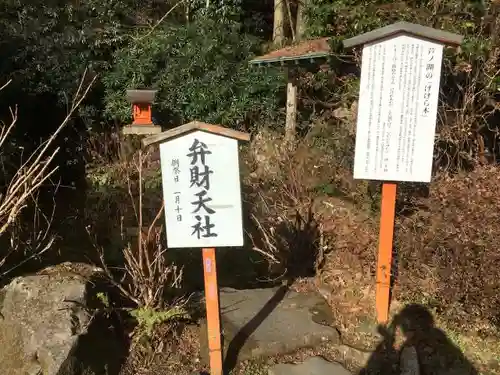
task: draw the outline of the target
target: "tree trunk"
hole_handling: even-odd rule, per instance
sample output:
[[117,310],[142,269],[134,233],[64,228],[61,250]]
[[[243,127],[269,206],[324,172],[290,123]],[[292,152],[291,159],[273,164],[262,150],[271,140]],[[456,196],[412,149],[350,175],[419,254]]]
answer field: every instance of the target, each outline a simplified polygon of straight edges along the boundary
[[283,0],[287,3],[286,4],[288,15],[289,26],[291,31],[293,43],[294,42],[296,41],[296,35],[295,31],[294,22],[290,5],[290,0]]
[[297,5],[296,26],[296,36],[297,40],[301,40],[305,34],[306,28],[305,10],[308,2],[308,0],[298,0]]
[[284,23],[285,25],[284,18],[284,0],[274,0],[274,12],[273,35],[273,43],[278,46],[282,46],[284,41]]
[[288,72],[287,97],[286,112],[285,135],[285,141],[288,143],[292,143],[295,139],[296,132],[297,112],[297,88],[295,80],[292,72]]

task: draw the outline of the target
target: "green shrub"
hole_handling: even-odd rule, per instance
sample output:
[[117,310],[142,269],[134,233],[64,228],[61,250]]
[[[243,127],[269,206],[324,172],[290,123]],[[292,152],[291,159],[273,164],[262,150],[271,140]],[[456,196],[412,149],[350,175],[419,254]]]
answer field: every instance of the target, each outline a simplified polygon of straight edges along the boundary
[[260,69],[249,67],[248,60],[258,52],[260,39],[240,33],[239,25],[231,23],[220,23],[203,17],[187,25],[175,25],[171,24],[155,29],[151,34],[140,37],[114,55],[114,69],[103,78],[106,88],[106,113],[111,117],[123,122],[129,121],[131,113],[130,106],[126,101],[125,90],[129,88],[138,88],[151,87],[159,90],[154,107],[163,125],[173,126],[197,119],[212,123],[220,123],[231,126],[241,126],[264,118],[268,120],[277,114],[285,93],[283,73],[275,69]]

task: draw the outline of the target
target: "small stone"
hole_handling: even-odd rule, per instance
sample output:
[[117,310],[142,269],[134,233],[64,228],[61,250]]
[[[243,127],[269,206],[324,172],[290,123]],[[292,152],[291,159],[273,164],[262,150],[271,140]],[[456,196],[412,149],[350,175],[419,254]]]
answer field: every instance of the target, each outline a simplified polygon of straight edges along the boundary
[[402,349],[400,357],[400,361],[401,375],[420,375],[418,357],[416,349],[412,346],[409,346]]
[[353,375],[339,363],[334,362],[330,362],[321,357],[312,357],[299,364],[279,364],[274,366],[268,370],[268,375]]

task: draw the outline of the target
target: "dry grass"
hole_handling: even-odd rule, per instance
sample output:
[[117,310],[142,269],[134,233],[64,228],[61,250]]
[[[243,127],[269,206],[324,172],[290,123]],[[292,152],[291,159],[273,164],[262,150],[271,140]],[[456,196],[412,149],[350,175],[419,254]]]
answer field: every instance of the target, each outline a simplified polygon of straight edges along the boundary
[[500,181],[500,168],[492,166],[476,168],[472,173],[458,175],[452,178],[445,176],[438,177],[432,185],[429,198],[420,200],[420,209],[410,217],[401,219],[398,228],[398,245],[401,259],[398,295],[400,299],[420,299],[433,307],[460,330],[475,331],[487,325],[500,325],[499,309],[500,305],[500,253],[497,247],[500,234],[500,197],[497,192]]
[[137,222],[136,239],[136,244],[127,243],[123,250],[124,264],[123,272],[119,281],[115,277],[116,272],[112,271],[107,264],[104,251],[99,247],[99,255],[102,267],[112,283],[128,299],[142,308],[164,309],[165,305],[164,296],[167,288],[179,288],[182,277],[182,270],[167,262],[165,257],[167,249],[162,240],[162,226],[156,227],[163,214],[163,205],[161,205],[153,219],[144,229],[143,207],[144,165],[144,157],[140,149],[125,166],[124,173],[130,204]]
[[200,371],[204,369],[200,367],[200,348],[198,334],[198,327],[194,326],[178,326],[177,330],[168,325],[158,327],[158,337],[163,337],[162,345],[156,346],[156,350],[151,350],[149,346],[135,346],[130,354],[126,364],[122,370],[121,375],[150,375],[163,374],[190,375],[195,371]]

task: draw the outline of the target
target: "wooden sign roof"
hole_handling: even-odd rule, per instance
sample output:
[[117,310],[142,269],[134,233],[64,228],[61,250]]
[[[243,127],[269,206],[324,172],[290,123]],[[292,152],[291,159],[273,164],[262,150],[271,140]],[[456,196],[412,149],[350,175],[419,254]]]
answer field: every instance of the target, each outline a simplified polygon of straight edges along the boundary
[[157,90],[152,90],[148,89],[142,90],[132,89],[126,91],[127,96],[127,100],[132,103],[151,103],[154,101]]
[[304,41],[292,46],[285,47],[271,52],[262,56],[257,57],[250,61],[250,64],[258,65],[263,64],[283,63],[291,61],[297,61],[307,59],[312,59],[328,57],[332,54],[329,43],[328,44],[329,37]]
[[145,147],[153,144],[166,142],[172,139],[197,130],[231,138],[242,141],[250,141],[250,134],[244,132],[238,131],[221,126],[197,121],[193,121],[191,122],[158,134],[153,135],[142,140],[142,142]]
[[463,38],[463,36],[449,32],[407,22],[399,22],[359,35],[343,41],[344,48],[350,48],[385,39],[399,35],[408,35],[422,38],[449,45],[461,45]]

